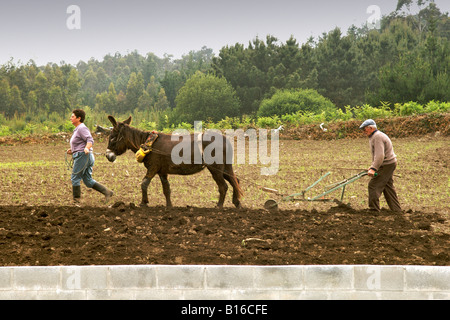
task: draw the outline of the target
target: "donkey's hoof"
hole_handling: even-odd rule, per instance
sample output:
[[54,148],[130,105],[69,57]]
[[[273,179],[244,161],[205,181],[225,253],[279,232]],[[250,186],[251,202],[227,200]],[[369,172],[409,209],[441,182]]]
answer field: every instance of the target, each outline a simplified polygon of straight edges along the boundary
[[148,207],[148,204],[146,203],[141,202],[139,205],[139,207]]

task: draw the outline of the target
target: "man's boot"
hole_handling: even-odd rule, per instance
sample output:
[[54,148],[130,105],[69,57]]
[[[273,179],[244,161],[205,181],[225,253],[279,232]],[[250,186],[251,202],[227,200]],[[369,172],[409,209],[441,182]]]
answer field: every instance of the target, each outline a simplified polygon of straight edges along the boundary
[[102,185],[96,182],[93,186],[92,188],[97,191],[105,195],[106,201],[107,202],[108,202],[113,194],[113,192]]
[[73,199],[75,204],[76,204],[80,203],[81,195],[81,186],[73,186]]

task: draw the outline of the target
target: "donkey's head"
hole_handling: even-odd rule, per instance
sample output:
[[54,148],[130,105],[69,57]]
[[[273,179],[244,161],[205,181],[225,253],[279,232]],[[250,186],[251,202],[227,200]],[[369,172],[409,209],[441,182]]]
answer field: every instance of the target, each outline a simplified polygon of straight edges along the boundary
[[117,122],[114,117],[110,115],[108,118],[113,125],[113,128],[109,137],[108,144],[106,152],[106,158],[111,162],[115,162],[116,156],[124,154],[128,150],[127,143],[126,130],[124,130],[131,122],[131,116],[126,120],[122,122]]

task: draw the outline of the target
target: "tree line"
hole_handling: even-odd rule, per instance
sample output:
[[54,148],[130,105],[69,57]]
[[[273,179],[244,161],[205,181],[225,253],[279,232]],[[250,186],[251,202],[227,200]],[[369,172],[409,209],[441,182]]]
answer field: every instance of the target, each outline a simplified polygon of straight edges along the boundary
[[[63,62],[38,66],[31,59],[27,64],[16,63],[12,60],[0,67],[0,126],[2,120],[24,117],[28,120],[46,121],[49,117],[65,119],[72,108],[88,106],[93,113],[123,115],[139,112],[145,119],[163,126],[196,120],[208,120],[218,121],[226,117],[245,116],[256,117],[262,105],[267,109],[267,101],[281,92],[290,92],[290,97],[297,97],[296,91],[305,91],[309,96],[319,94],[329,101],[338,109],[366,104],[384,107],[410,101],[425,104],[430,101],[450,101],[450,76],[448,71],[450,60],[450,20],[447,13],[442,13],[433,1],[416,1],[421,6],[418,14],[409,12],[413,0],[399,0],[397,10],[382,18],[380,29],[371,29],[367,26],[349,28],[345,34],[338,28],[300,45],[293,36],[283,43],[270,34],[265,39],[255,38],[246,45],[240,43],[223,47],[216,57],[211,49],[204,47],[198,51],[192,51],[178,60],[167,54],[162,58],[150,53],[144,56],[135,51],[125,55],[119,53],[106,55],[101,62],[93,59],[86,62],[81,61],[75,66]],[[273,108],[278,108],[277,104],[273,102]]]

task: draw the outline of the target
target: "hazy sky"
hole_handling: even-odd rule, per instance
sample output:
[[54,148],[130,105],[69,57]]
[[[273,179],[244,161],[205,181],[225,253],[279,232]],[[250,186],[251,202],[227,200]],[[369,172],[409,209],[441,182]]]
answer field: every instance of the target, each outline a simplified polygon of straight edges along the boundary
[[[59,63],[63,61],[74,64],[81,60],[87,61],[92,57],[101,61],[106,54],[120,53],[124,54],[136,50],[143,55],[152,52],[161,58],[166,53],[178,58],[192,50],[199,50],[204,46],[212,48],[216,55],[223,46],[241,43],[245,45],[256,37],[265,40],[267,33],[276,37],[283,43],[292,35],[301,45],[311,36],[315,38],[339,26],[344,33],[353,24],[359,27],[377,14],[377,11],[367,11],[371,5],[376,5],[382,15],[387,15],[395,9],[398,0],[346,0],[342,1],[322,0],[222,0],[126,0],[38,0],[34,1],[14,0],[0,0],[0,64],[4,64],[13,57],[15,62],[27,63],[32,58],[39,66],[51,62]],[[450,0],[435,0],[442,12],[450,12]],[[67,9],[72,5],[78,6],[79,14],[74,11]]]

